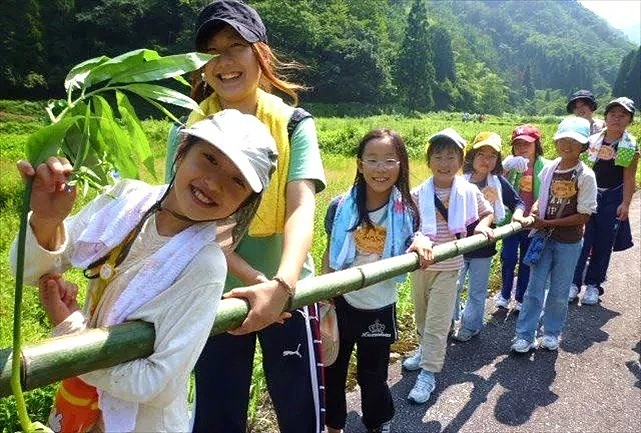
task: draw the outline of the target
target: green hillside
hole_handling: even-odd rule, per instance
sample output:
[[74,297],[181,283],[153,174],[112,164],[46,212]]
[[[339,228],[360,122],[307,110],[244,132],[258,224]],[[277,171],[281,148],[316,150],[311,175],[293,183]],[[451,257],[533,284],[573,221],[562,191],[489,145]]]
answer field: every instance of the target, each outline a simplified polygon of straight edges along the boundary
[[[291,70],[291,77],[309,86],[310,90],[302,96],[304,104],[311,104],[325,115],[363,115],[381,112],[410,114],[434,111],[464,111],[493,114],[516,112],[523,114],[561,114],[567,95],[579,88],[591,88],[602,102],[610,98],[623,60],[636,48],[622,33],[573,0],[524,1],[402,0],[257,0],[248,2],[259,10],[267,26],[270,45],[286,60],[295,60],[307,66],[303,71]],[[105,54],[111,56],[140,47],[154,48],[162,54],[192,51],[194,17],[207,0],[4,0],[0,24],[0,98],[44,99],[61,96],[63,77],[71,66],[85,59]],[[630,89],[639,88],[638,77],[626,73],[622,92],[632,94]]]

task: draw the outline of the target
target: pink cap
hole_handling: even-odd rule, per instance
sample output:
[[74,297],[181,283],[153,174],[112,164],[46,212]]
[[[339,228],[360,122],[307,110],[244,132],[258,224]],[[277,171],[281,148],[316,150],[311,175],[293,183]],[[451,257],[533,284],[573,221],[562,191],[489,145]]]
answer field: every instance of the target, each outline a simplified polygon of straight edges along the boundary
[[511,143],[518,139],[531,143],[535,142],[541,139],[541,134],[538,128],[531,124],[525,124],[517,127],[513,130]]

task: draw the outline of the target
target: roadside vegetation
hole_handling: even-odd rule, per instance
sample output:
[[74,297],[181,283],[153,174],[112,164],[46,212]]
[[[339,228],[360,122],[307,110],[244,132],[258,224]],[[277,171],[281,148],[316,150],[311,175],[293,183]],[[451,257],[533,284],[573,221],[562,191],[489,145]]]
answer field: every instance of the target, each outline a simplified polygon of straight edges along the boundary
[[[537,124],[541,128],[546,156],[554,157],[552,137],[561,116],[527,117],[516,115],[488,116],[482,124],[476,121],[463,122],[461,113],[437,112],[410,118],[397,115],[390,115],[356,118],[321,117],[316,119],[318,133],[327,180],[327,189],[317,196],[317,206],[312,254],[319,264],[327,241],[322,224],[326,209],[332,197],[345,191],[352,183],[355,172],[354,151],[360,138],[373,127],[388,127],[398,131],[409,146],[411,161],[411,183],[414,187],[427,177],[428,171],[424,159],[425,142],[428,136],[448,126],[454,127],[470,142],[479,131],[488,130],[499,133],[503,139],[504,155],[509,153],[509,141],[512,129],[519,124],[528,122]],[[17,232],[22,186],[14,163],[24,156],[24,148],[27,136],[45,124],[44,102],[0,101],[0,247],[0,348],[11,347],[14,281],[8,263],[10,244]],[[36,288],[29,287],[25,291],[23,305],[23,337],[26,344],[37,342],[47,338],[49,326],[44,311],[40,308]],[[416,345],[409,283],[400,286],[398,312],[400,339],[392,348],[398,355],[412,350]],[[253,386],[250,412],[252,431],[273,431],[274,422],[270,411],[261,368],[258,368]],[[144,120],[143,124],[151,145],[159,180],[163,177],[166,138],[171,123],[164,120]],[[35,421],[46,422],[55,388],[55,384],[25,394],[30,417]],[[11,397],[0,400],[0,427],[2,433],[10,433],[19,430],[14,401]],[[499,259],[495,258],[490,283],[492,293],[500,284]],[[81,272],[70,272],[66,275],[82,288],[84,282]],[[638,121],[632,125],[631,131],[637,137],[641,137],[641,126]],[[637,172],[637,185],[641,184],[641,173]],[[158,182],[151,178],[142,176],[145,181]],[[78,206],[85,204],[79,200]]]

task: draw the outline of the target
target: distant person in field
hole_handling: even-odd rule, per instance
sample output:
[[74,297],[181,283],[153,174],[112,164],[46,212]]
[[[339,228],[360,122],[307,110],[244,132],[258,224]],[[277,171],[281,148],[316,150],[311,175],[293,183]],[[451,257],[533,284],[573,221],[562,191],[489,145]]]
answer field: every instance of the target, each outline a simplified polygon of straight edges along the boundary
[[[152,323],[155,331],[154,351],[150,356],[63,380],[55,397],[50,423],[56,432],[183,432],[189,431],[188,388],[190,374],[211,331],[227,272],[224,252],[214,241],[217,221],[233,216],[238,221],[232,236],[239,237],[248,227],[276,165],[276,145],[266,127],[254,117],[227,109],[182,131],[182,140],[175,157],[175,175],[168,185],[154,186],[135,180],[122,180],[69,217],[77,192],[67,184],[73,168],[64,157],[52,157],[35,168],[23,160],[17,164],[22,176],[34,178],[26,246],[25,284],[39,284],[41,303],[52,323],[54,336],[81,332],[87,329],[110,326],[127,321],[140,320]],[[89,280],[85,304],[82,311],[75,301],[74,288],[59,275],[71,267],[82,269]],[[16,242],[9,255],[15,272]]]
[[[410,195],[408,154],[404,142],[398,133],[388,129],[375,129],[366,134],[359,143],[356,162],[357,170],[353,186],[345,193],[333,199],[328,208],[325,220],[328,242],[324,257],[324,272],[331,272],[369,263],[411,251],[418,251],[421,255],[421,263],[427,265],[431,258],[431,241],[422,235],[414,236],[418,231],[420,222],[417,207]],[[328,433],[339,433],[344,428],[347,416],[345,387],[350,360],[356,344],[356,372],[361,394],[362,420],[368,432],[389,433],[395,409],[387,380],[391,345],[397,338],[396,308],[397,284],[405,280],[406,274],[333,298],[337,317],[340,343],[336,361],[325,368],[326,388],[326,424]]]
[[584,118],[590,122],[590,131],[591,135],[600,132],[605,126],[605,122],[594,117],[594,113],[597,111],[598,105],[597,101],[593,93],[588,90],[579,90],[573,94],[569,99],[566,108],[567,112],[576,116]]
[[[227,255],[230,276],[225,283],[225,296],[246,299],[250,305],[249,315],[240,328],[209,339],[196,366],[196,387],[194,432],[245,433],[256,343],[261,344],[263,369],[280,430],[284,433],[317,433],[324,428],[324,393],[317,308],[315,304],[295,310],[284,324],[277,323],[283,310],[294,294],[297,280],[313,275],[314,267],[310,252],[314,225],[315,194],[325,189],[325,180],[314,120],[306,111],[289,105],[271,91],[290,97],[293,104],[298,102],[297,91],[304,87],[284,79],[283,68],[291,65],[276,58],[267,41],[267,31],[258,13],[245,3],[233,0],[216,0],[203,8],[197,17],[194,37],[196,50],[216,56],[192,76],[192,95],[206,116],[229,107],[254,116],[266,125],[275,140],[279,153],[277,170],[246,236],[236,245],[229,246],[223,231],[217,239],[231,250]],[[193,111],[186,124],[190,125],[203,115]],[[168,157],[172,157],[176,141],[169,140]]]
[[[478,221],[473,233],[483,233],[489,238],[494,237],[490,226],[493,221],[492,207],[477,187],[471,184],[458,174],[463,165],[466,142],[454,129],[448,128],[429,137],[426,158],[432,175],[411,193],[419,209],[421,224],[420,232],[436,245],[453,241],[467,235],[467,226]],[[417,330],[419,337],[419,349],[403,362],[403,368],[411,371],[420,370],[415,383],[408,396],[409,400],[419,404],[427,402],[436,386],[435,374],[442,370],[456,299],[456,289],[459,273],[464,263],[462,255],[433,264],[424,270],[418,270],[412,273],[412,290]]]
[[[543,168],[549,161],[543,157],[543,150],[539,128],[531,124],[525,124],[516,127],[512,132],[511,147],[511,154],[502,161],[504,175],[521,198],[525,205],[524,215],[529,216],[533,203],[539,198],[540,181],[539,176]],[[528,229],[506,238],[502,240],[501,262],[502,288],[495,298],[495,306],[508,309],[514,285],[515,270],[518,263],[518,271],[514,296],[515,302],[514,309],[519,312],[523,299],[523,295],[528,285],[530,271],[528,266],[523,263],[523,257],[529,246],[530,241]]]
[[[584,283],[586,287],[581,304],[588,305],[597,304],[603,292],[602,285],[606,280],[612,250],[619,251],[632,247],[631,231],[628,216],[630,203],[635,189],[635,180],[639,157],[639,147],[635,138],[625,129],[632,123],[635,112],[634,101],[625,97],[619,97],[608,103],[605,109],[606,128],[599,133],[591,136],[588,152],[588,161],[595,173],[598,189],[597,204],[597,212],[591,215],[586,227],[583,247],[578,261],[569,295],[569,301],[576,299]],[[589,263],[586,271],[586,262],[589,255]]]
[[532,239],[532,245],[539,245],[540,254],[537,261],[530,264],[530,278],[516,326],[516,334],[510,350],[524,354],[537,346],[537,334],[542,321],[542,337],[538,346],[551,351],[558,349],[560,337],[565,325],[568,307],[567,299],[574,269],[581,251],[584,226],[597,208],[597,188],[594,172],[579,159],[581,153],[587,150],[590,127],[588,120],[578,117],[568,117],[561,122],[554,137],[555,146],[558,157],[542,170],[540,195],[531,212],[534,217],[532,236],[547,239],[544,244]]
[[[494,220],[498,223],[505,223],[513,221],[526,225],[532,223],[531,218],[524,217],[525,204],[513,187],[502,175],[501,154],[501,137],[496,133],[485,131],[477,135],[465,154],[463,169],[465,179],[479,188],[486,199],[493,206]],[[463,342],[468,341],[482,330],[492,260],[497,251],[494,243],[463,255],[464,259],[464,264],[461,270],[458,281],[456,305],[454,311],[454,321],[460,320],[460,326],[453,335],[454,339]],[[468,275],[469,281],[467,301],[462,312],[460,307],[462,294]],[[473,235],[477,221],[467,227],[468,236]],[[511,218],[506,213],[506,208],[511,214]]]

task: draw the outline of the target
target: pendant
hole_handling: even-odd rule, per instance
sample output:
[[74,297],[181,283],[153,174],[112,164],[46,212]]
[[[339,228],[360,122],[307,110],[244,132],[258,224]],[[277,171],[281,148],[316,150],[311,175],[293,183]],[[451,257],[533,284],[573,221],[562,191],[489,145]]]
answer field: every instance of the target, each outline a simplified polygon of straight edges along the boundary
[[108,263],[106,263],[101,266],[99,274],[100,278],[104,280],[107,280],[112,277],[114,273],[114,268]]

